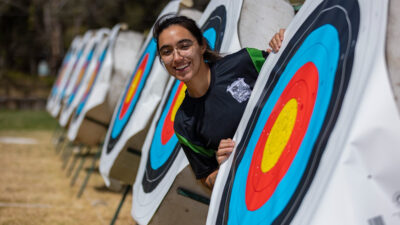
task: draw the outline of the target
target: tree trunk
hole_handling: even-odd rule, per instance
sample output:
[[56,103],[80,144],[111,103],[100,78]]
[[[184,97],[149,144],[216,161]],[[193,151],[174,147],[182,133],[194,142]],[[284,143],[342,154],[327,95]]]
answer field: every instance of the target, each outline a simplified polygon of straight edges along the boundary
[[50,43],[50,58],[48,58],[50,70],[50,74],[56,75],[58,68],[58,63],[63,54],[62,47],[62,38],[61,33],[62,31],[60,21],[58,15],[58,9],[60,2],[59,0],[50,0],[44,4],[44,14],[43,16],[45,28],[45,35],[50,39],[48,43]]

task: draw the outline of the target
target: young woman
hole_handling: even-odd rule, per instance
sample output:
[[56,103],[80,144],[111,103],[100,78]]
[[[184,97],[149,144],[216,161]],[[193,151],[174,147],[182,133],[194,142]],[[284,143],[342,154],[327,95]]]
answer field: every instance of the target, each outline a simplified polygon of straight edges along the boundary
[[[195,174],[197,179],[201,179],[206,186],[212,188],[215,181],[219,165],[226,160],[232,151],[234,146],[232,139],[243,113],[258,75],[268,53],[260,50],[247,48],[241,50],[233,54],[222,57],[211,50],[201,31],[193,20],[183,16],[174,16],[168,15],[159,19],[154,27],[153,34],[157,42],[158,53],[169,74],[186,84],[187,89],[185,98],[176,114],[174,125],[175,132]],[[269,43],[275,52],[280,46],[281,37],[277,34]]]

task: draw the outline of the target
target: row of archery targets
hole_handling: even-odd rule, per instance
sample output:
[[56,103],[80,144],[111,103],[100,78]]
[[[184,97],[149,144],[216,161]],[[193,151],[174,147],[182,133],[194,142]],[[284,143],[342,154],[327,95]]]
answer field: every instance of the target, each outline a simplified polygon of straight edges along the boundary
[[133,185],[132,217],[140,224],[388,224],[400,224],[400,120],[394,94],[399,95],[400,49],[395,41],[400,39],[400,5],[398,1],[352,0],[307,0],[295,16],[292,5],[284,0],[211,0],[203,13],[191,8],[179,0],[172,0],[160,14],[175,13],[193,18],[214,50],[224,53],[234,52],[244,47],[266,49],[270,38],[281,28],[287,28],[281,51],[269,56],[263,66],[241,122],[235,135],[236,147],[228,161],[222,165],[212,194],[196,181],[173,130],[174,115],[185,95],[185,85],[168,75],[157,56],[156,43],[151,30],[147,37],[127,29],[125,25],[118,24],[112,28],[89,31],[74,39],[64,60],[48,100],[47,109],[59,122],[69,142],[89,146],[100,146],[100,172],[107,186],[113,189],[126,185]]

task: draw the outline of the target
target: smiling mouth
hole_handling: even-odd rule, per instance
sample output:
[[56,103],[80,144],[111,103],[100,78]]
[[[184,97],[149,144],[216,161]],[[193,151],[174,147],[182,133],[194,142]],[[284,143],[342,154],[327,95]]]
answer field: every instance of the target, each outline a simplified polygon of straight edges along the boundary
[[177,67],[174,68],[178,71],[182,71],[189,67],[190,65],[190,63],[187,63],[187,64]]

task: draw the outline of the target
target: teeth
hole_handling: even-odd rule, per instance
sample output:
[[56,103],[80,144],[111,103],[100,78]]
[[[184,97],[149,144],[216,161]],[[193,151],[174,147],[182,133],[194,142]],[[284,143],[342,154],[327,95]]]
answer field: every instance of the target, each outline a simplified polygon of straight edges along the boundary
[[188,67],[188,64],[184,65],[183,65],[179,67],[176,67],[176,69],[180,70],[185,68]]

